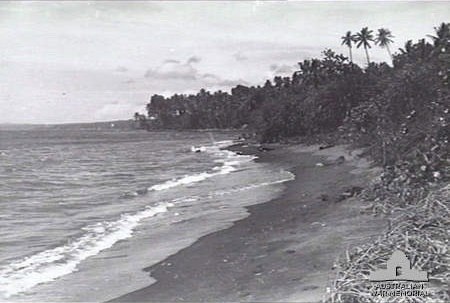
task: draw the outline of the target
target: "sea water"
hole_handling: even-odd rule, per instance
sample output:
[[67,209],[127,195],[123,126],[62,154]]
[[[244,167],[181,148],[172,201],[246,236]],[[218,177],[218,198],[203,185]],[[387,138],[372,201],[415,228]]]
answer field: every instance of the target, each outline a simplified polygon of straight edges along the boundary
[[233,144],[234,132],[153,132],[72,127],[51,127],[24,131],[0,131],[0,301],[24,301],[69,302],[105,301],[151,284],[156,281],[142,269],[158,262],[195,242],[199,237],[230,226],[235,221],[248,216],[245,206],[268,201],[282,189],[281,183],[292,179],[293,175],[269,165],[255,162],[255,156],[239,155],[223,148]]

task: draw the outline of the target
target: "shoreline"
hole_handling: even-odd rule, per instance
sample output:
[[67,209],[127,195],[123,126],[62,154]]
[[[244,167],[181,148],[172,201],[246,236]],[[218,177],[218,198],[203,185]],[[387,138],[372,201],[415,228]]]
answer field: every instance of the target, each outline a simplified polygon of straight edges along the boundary
[[[342,145],[321,150],[316,146],[292,145],[269,145],[263,149],[244,143],[229,147],[230,150],[244,154],[256,154],[260,162],[268,163],[289,171],[296,176],[295,180],[284,183],[286,187],[280,196],[268,202],[247,207],[250,215],[234,223],[231,227],[204,236],[188,247],[154,265],[143,269],[158,281],[149,286],[114,299],[109,302],[163,302],[186,301],[279,301],[318,302],[322,300],[331,279],[333,265],[336,259],[350,245],[364,243],[380,235],[385,226],[383,219],[360,213],[361,202],[356,198],[343,198],[342,193],[350,188],[365,187],[378,171],[354,152],[349,153]],[[344,162],[337,160],[341,156],[345,157]]]

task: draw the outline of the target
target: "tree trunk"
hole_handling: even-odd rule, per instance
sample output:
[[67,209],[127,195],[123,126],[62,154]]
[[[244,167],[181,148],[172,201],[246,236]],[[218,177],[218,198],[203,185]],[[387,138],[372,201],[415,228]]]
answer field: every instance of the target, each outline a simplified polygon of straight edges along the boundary
[[364,46],[365,51],[368,65],[370,65],[370,60],[368,50],[366,46]]
[[386,48],[389,55],[391,59],[392,64],[393,62],[393,57],[390,50],[389,45],[386,45]]
[[350,60],[353,64],[352,53],[352,49],[353,48],[349,47],[349,52]]

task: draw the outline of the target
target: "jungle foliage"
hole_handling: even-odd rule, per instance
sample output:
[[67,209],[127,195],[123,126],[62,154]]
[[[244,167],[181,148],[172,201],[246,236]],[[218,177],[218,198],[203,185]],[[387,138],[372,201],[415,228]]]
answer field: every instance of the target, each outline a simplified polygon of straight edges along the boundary
[[[448,180],[448,151],[450,91],[449,81],[450,67],[450,23],[443,23],[435,28],[435,34],[416,42],[408,41],[398,52],[391,54],[389,47],[393,37],[389,29],[379,29],[377,37],[366,27],[353,36],[349,31],[342,38],[342,43],[351,49],[353,44],[364,47],[368,64],[364,69],[348,58],[329,49],[324,51],[321,58],[306,60],[298,63],[299,69],[290,77],[277,77],[261,86],[248,86],[239,85],[233,88],[230,93],[221,91],[210,92],[203,89],[194,95],[176,94],[167,98],[154,94],[147,106],[147,127],[151,129],[190,129],[237,128],[255,136],[261,142],[278,142],[290,137],[311,136],[338,133],[340,139],[366,147],[374,159],[387,168],[385,178],[403,178],[405,182],[428,182]],[[387,49],[393,64],[369,62],[369,51],[372,42]]]

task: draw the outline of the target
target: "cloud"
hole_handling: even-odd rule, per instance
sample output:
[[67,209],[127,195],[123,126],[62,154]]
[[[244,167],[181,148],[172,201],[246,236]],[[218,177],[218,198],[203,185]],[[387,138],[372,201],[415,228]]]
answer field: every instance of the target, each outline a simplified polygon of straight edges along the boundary
[[182,62],[178,60],[172,59],[167,59],[163,61],[163,63],[155,68],[147,70],[145,74],[145,78],[162,79],[164,80],[169,79],[174,79],[195,80],[200,76],[198,70],[192,65],[199,62],[200,62],[201,58],[197,56],[192,56],[185,61],[187,62]]
[[233,87],[239,85],[244,85],[246,86],[251,85],[248,82],[241,79],[237,80],[230,80],[224,79],[226,80],[222,80],[216,83],[217,86],[229,87]]
[[162,13],[165,9],[161,5],[153,2],[119,1],[100,2],[84,1],[68,1],[64,3],[48,1],[44,2],[29,2],[25,3],[15,2],[5,2],[0,3],[0,16],[13,18],[18,15],[22,15],[33,16],[33,19],[49,21],[49,18],[55,20],[72,21],[82,19],[90,19],[94,18],[98,20],[115,21],[135,21],[145,22],[149,19],[149,15],[154,16]]
[[270,71],[274,74],[290,74],[294,72],[297,68],[297,66],[296,65],[278,64],[272,64],[270,67]]
[[220,80],[220,76],[219,78],[217,75],[209,73],[206,73],[201,76],[203,80],[210,82],[215,82]]
[[104,105],[94,112],[94,116],[95,120],[99,121],[110,120],[114,120],[123,119],[125,113],[133,113],[142,110],[143,105],[130,104],[132,103],[124,102],[113,101],[113,102]]
[[194,63],[197,63],[201,61],[201,58],[197,56],[193,56],[191,57],[187,60],[188,65],[189,64]]
[[178,60],[171,59],[168,59],[164,60],[164,63],[174,63],[178,64],[181,62]]
[[244,85],[248,85],[248,82],[245,81],[240,79],[238,80],[233,80],[223,79],[220,77],[216,75],[208,73],[202,75],[202,78],[205,82],[214,86],[223,87],[231,87],[235,86],[239,84]]
[[174,79],[195,80],[197,77],[198,73],[197,69],[192,66],[192,62],[190,62],[191,58],[184,63],[179,62],[181,61],[171,59],[165,60],[162,64],[155,68],[147,70],[145,74],[145,78],[159,79],[166,80],[170,79]]
[[156,80],[166,80],[164,81],[172,80],[174,81],[179,80],[183,80],[185,85],[190,83],[203,85],[207,87],[230,87],[239,84],[246,84],[246,82],[242,80],[233,80],[225,79],[215,74],[209,73],[201,73],[193,64],[200,62],[202,59],[196,56],[192,56],[184,62],[181,62],[177,60],[169,59],[164,60],[161,65],[160,65],[155,68],[149,69],[145,74],[145,78]]

